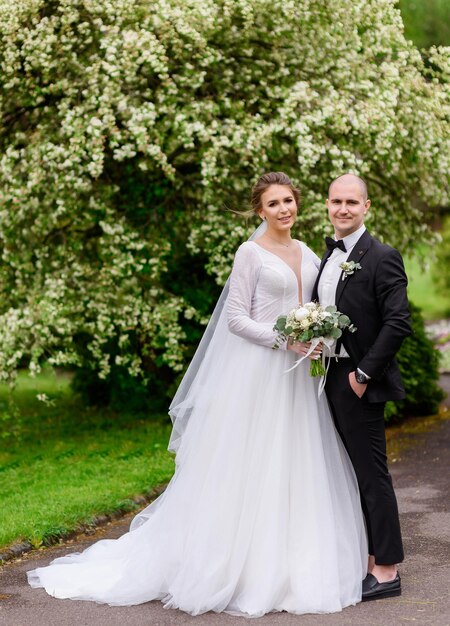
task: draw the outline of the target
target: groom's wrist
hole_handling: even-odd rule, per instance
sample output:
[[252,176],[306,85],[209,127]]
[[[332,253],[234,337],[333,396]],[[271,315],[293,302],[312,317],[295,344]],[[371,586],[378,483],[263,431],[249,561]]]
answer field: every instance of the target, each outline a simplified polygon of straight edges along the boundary
[[355,372],[355,377],[357,382],[361,384],[367,384],[370,380],[370,376],[369,376],[359,368],[357,368]]

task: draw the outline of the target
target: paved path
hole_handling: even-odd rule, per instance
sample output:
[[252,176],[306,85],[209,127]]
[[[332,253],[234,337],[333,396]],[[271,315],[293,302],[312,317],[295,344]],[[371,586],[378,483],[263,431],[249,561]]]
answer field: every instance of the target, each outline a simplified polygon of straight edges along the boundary
[[[360,604],[337,614],[296,616],[284,613],[267,615],[257,620],[258,626],[338,626],[343,625],[396,626],[412,622],[420,626],[450,626],[450,508],[449,504],[450,482],[450,419],[445,417],[449,412],[442,412],[440,419],[413,420],[398,428],[390,429],[389,440],[392,472],[400,507],[406,557],[401,569],[404,593],[401,597]],[[87,602],[54,600],[42,590],[32,590],[26,583],[25,572],[70,551],[79,551],[100,537],[113,538],[121,535],[128,527],[130,517],[111,524],[90,537],[84,537],[57,547],[31,553],[18,561],[5,565],[0,575],[0,622],[1,626],[195,626],[243,626],[245,619],[208,613],[194,618],[175,610],[164,610],[158,601],[132,607],[110,607]],[[449,391],[450,381],[449,377],[443,382]]]

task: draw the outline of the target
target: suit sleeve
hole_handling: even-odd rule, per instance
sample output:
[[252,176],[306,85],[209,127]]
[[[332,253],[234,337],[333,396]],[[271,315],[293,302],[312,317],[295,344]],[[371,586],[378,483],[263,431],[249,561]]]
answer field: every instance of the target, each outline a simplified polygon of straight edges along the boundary
[[376,338],[369,350],[358,364],[358,368],[375,380],[380,380],[400,347],[403,339],[411,333],[411,324],[409,308],[407,297],[407,279],[401,255],[396,250],[392,249],[381,258],[376,269],[375,280],[375,293],[377,302],[382,320],[382,325]]
[[[245,243],[238,250],[235,257],[233,268],[230,278],[230,289],[227,304],[228,329],[234,334],[254,343],[273,348],[277,334],[273,329],[276,320],[265,323],[255,321],[252,317],[252,301],[261,268],[261,263],[257,251],[253,250],[251,244]],[[286,348],[284,343],[281,348]]]

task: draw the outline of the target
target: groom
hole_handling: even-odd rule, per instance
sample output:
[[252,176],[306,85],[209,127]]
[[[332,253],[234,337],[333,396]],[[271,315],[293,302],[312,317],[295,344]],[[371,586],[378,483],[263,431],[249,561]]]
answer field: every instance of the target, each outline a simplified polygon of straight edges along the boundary
[[329,218],[334,227],[335,239],[326,238],[327,250],[322,260],[312,297],[324,306],[335,304],[341,312],[347,314],[357,329],[355,333],[345,332],[337,344],[334,356],[331,360],[325,388],[335,423],[351,459],[358,480],[369,539],[369,556],[368,573],[363,583],[362,600],[401,595],[401,584],[396,565],[404,559],[397,504],[387,464],[384,424],[384,409],[386,401],[403,399],[405,395],[399,370],[394,357],[405,337],[410,334],[410,318],[406,291],[407,281],[401,256],[397,251],[373,238],[364,226],[364,220],[370,206],[365,181],[352,174],[346,174],[334,180],[329,187],[327,203]]

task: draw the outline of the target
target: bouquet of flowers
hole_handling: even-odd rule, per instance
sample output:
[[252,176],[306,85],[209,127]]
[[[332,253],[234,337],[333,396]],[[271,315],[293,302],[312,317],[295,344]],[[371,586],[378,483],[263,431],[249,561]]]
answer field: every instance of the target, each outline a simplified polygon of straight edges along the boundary
[[[304,342],[311,342],[310,354],[320,342],[324,347],[329,349],[342,334],[343,329],[347,328],[350,332],[354,332],[358,329],[352,324],[348,316],[339,312],[334,304],[323,308],[319,303],[312,302],[297,306],[286,315],[279,316],[273,329],[278,332],[274,349],[279,348],[285,340]],[[311,359],[310,376],[324,376],[326,371],[321,360]],[[304,357],[296,362],[297,366]]]

